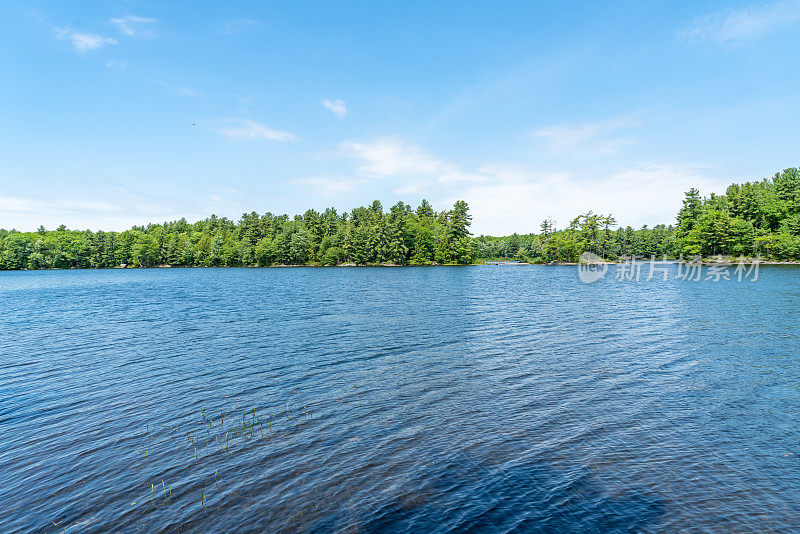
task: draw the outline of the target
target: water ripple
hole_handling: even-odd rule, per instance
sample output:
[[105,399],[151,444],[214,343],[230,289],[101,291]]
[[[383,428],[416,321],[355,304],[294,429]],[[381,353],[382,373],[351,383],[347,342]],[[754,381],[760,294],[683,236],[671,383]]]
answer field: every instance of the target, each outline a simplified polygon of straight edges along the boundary
[[10,532],[178,531],[363,532],[569,532],[784,531],[800,530],[800,450],[797,445],[800,371],[796,270],[763,268],[758,284],[579,282],[574,269],[531,266],[417,269],[191,269],[116,271],[0,272],[0,526]]

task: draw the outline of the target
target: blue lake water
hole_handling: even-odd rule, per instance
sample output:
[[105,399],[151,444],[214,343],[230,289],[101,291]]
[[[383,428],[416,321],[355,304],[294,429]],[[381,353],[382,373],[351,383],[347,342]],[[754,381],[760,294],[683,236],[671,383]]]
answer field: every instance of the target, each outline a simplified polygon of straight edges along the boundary
[[171,269],[91,271],[0,272],[0,529],[4,532],[182,531],[341,532],[553,532],[798,531],[800,523],[800,268],[762,266],[758,281],[615,281],[611,276],[593,284],[580,283],[575,267],[486,266],[459,268],[403,268]]

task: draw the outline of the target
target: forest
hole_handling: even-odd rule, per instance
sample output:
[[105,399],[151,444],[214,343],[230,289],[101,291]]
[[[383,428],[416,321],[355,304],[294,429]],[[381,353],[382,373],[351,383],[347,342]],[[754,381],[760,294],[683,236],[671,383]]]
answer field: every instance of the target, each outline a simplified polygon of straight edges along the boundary
[[589,251],[611,261],[632,257],[709,258],[717,256],[759,258],[775,261],[792,261],[800,259],[800,169],[790,168],[763,180],[730,185],[723,196],[712,194],[705,198],[694,188],[687,192],[673,224],[636,229],[618,226],[615,217],[588,212],[573,219],[565,229],[557,230],[551,220],[542,221],[539,234],[517,235],[498,237],[481,236],[473,239],[475,258],[504,258],[540,263],[577,261],[582,252]]
[[466,201],[457,201],[450,210],[436,212],[425,199],[416,209],[400,201],[386,212],[379,201],[341,213],[331,207],[320,213],[312,209],[291,218],[287,215],[246,213],[237,221],[213,216],[193,224],[183,220],[135,227],[121,232],[39,228],[35,233],[0,229],[0,270],[175,266],[374,265],[467,265],[491,259],[508,259],[536,263],[575,262],[584,250],[613,261],[631,257],[684,257],[743,256],[782,261],[800,260],[800,170],[792,167],[763,180],[729,185],[724,195],[702,196],[696,188],[687,192],[673,224],[639,228],[621,227],[613,216],[589,212],[576,217],[560,230],[552,220],[542,221],[539,233],[498,237],[470,235],[471,217]]
[[123,232],[86,231],[68,230],[63,226],[51,232],[41,227],[37,232],[25,233],[0,230],[0,269],[145,267],[162,266],[209,266],[336,265],[381,265],[471,264],[474,260],[472,241],[469,232],[471,217],[466,202],[457,201],[451,210],[436,213],[425,200],[415,210],[400,201],[385,212],[380,201],[340,214],[332,207],[321,213],[312,209],[291,218],[287,215],[246,213],[237,221],[214,216],[192,224],[183,219],[177,221],[132,228]]

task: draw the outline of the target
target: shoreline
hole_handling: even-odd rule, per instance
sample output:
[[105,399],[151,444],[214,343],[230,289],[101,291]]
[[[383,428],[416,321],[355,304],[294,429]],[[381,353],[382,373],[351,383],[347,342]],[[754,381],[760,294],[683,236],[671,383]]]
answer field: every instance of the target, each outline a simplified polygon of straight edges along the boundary
[[[135,267],[131,266],[119,267],[84,267],[31,269],[27,268],[19,269],[0,269],[0,272],[43,271],[67,271],[122,270],[163,269],[254,269],[307,268],[410,268],[451,267],[474,267],[478,266],[493,267],[522,266],[569,267],[581,265],[576,262],[557,262],[543,263],[517,262],[515,263],[507,263],[489,264],[485,263],[457,264],[404,265],[387,263],[377,264],[351,264],[329,265],[309,264],[260,266],[256,265],[242,266],[186,266],[164,265],[145,267]],[[729,266],[736,266],[738,262],[705,261],[695,262],[682,262],[675,260],[668,260],[664,263],[671,265],[697,265],[710,266],[714,265]],[[757,265],[776,266],[800,266],[800,261],[760,261]],[[625,262],[594,262],[588,265],[625,265]],[[744,265],[752,265],[754,261],[744,261]],[[643,260],[638,264],[646,264],[650,260]]]

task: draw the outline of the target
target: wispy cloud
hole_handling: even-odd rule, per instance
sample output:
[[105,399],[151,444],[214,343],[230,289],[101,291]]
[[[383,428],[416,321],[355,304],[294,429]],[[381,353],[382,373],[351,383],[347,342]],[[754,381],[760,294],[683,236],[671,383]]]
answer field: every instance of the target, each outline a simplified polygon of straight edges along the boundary
[[183,96],[196,96],[197,92],[189,88],[184,87],[175,85],[159,80],[154,79],[150,79],[149,82],[158,85],[162,87],[169,92],[176,95]]
[[220,133],[232,139],[261,139],[277,141],[293,141],[295,138],[291,133],[273,129],[262,123],[256,121],[244,119],[224,119],[222,127],[215,129]]
[[[8,214],[15,222],[13,226],[20,231],[31,231],[41,225],[52,230],[61,224],[66,224],[72,228],[84,228],[89,224],[89,220],[102,220],[107,229],[109,223],[127,214],[127,210],[121,206],[103,201],[88,198],[44,197],[28,197],[22,196],[0,195],[0,211]],[[5,226],[7,222],[0,222],[7,229],[11,229]]]
[[[574,169],[555,172],[542,169],[484,163],[469,169],[435,156],[420,147],[392,138],[381,138],[371,142],[347,142],[340,146],[340,154],[354,161],[354,175],[365,183],[378,179],[394,180],[393,194],[404,195],[426,193],[437,205],[446,206],[458,199],[464,199],[469,203],[476,221],[474,232],[498,235],[520,232],[536,231],[541,220],[551,216],[563,226],[579,213],[589,211],[612,213],[623,223],[632,225],[670,223],[680,205],[683,193],[691,187],[698,187],[707,192],[723,190],[726,180],[712,175],[708,167],[652,162],[634,162],[624,166],[585,171]],[[547,141],[571,150],[576,146],[592,146],[603,133],[636,122],[632,116],[591,126],[573,126],[568,129],[548,131]],[[318,180],[308,183],[334,189],[344,190],[359,184],[347,181]]]
[[259,21],[254,19],[236,19],[238,20],[227,21],[224,23],[222,28],[219,33],[223,35],[231,35],[240,33],[249,28],[260,26],[263,24]]
[[69,41],[75,49],[81,52],[97,49],[105,45],[112,45],[117,44],[116,39],[112,38],[90,33],[80,33],[66,27],[56,29],[56,37],[61,40]]
[[[212,213],[206,206],[201,206],[189,191],[176,198],[149,193],[125,186],[106,183],[92,183],[90,189],[83,190],[80,198],[44,191],[34,196],[14,194],[0,194],[0,213],[9,213],[8,219],[15,221],[13,226],[22,231],[31,231],[43,225],[48,229],[54,229],[63,224],[72,229],[124,230],[132,226],[178,219],[183,216],[195,221]],[[0,226],[7,226],[7,221],[0,221]]]
[[324,176],[313,176],[292,180],[293,183],[306,189],[314,196],[330,196],[335,194],[347,192],[353,189],[357,186],[366,182],[366,180],[360,179],[336,177]]
[[692,187],[698,187],[705,192],[724,190],[725,181],[710,177],[706,167],[640,162],[623,168],[589,174],[566,172],[544,172],[533,169],[487,165],[479,170],[488,177],[485,182],[454,191],[451,196],[436,203],[445,205],[457,199],[467,200],[475,219],[474,232],[495,235],[505,235],[516,231],[520,233],[538,231],[539,223],[546,218],[553,218],[562,229],[578,214],[589,211],[613,214],[621,224],[637,227],[643,224],[671,224],[681,204],[684,192]]
[[620,135],[621,131],[638,126],[640,122],[638,115],[630,115],[602,121],[555,125],[539,128],[533,131],[533,136],[540,141],[540,148],[548,151],[561,153],[568,152],[573,156],[582,157],[617,154],[621,149],[634,143],[634,139],[630,136]]
[[339,119],[343,119],[347,113],[346,105],[344,101],[339,99],[335,100],[326,99],[322,101],[322,105],[329,110],[335,114]]
[[695,19],[690,26],[679,32],[679,38],[691,43],[702,42],[711,42],[716,44],[737,43],[755,40],[769,33],[784,29],[800,21],[800,0],[783,0],[764,4],[754,4],[742,9],[728,9]]
[[394,175],[409,175],[432,174],[440,172],[444,166],[443,162],[428,154],[418,147],[403,142],[394,138],[384,137],[372,142],[345,142],[340,145],[340,150],[343,155],[356,161],[360,172],[371,177],[380,177]]
[[356,171],[362,176],[369,179],[390,177],[400,179],[401,183],[393,190],[397,194],[404,194],[416,192],[431,187],[436,183],[447,185],[468,182],[480,182],[486,178],[478,173],[465,172],[457,165],[437,158],[419,147],[391,137],[383,137],[371,142],[345,142],[340,145],[340,154],[356,163]]
[[0,208],[4,210],[16,212],[26,212],[45,213],[55,210],[65,212],[80,212],[85,211],[108,212],[115,212],[123,209],[116,205],[101,201],[95,201],[83,199],[44,199],[9,196],[0,196]]
[[157,21],[152,18],[130,15],[117,18],[112,18],[108,21],[117,26],[122,33],[128,36],[148,36],[153,35],[154,31],[151,26]]

